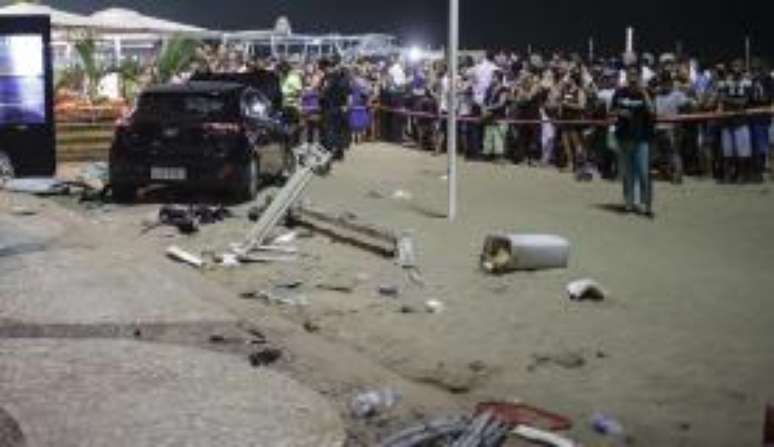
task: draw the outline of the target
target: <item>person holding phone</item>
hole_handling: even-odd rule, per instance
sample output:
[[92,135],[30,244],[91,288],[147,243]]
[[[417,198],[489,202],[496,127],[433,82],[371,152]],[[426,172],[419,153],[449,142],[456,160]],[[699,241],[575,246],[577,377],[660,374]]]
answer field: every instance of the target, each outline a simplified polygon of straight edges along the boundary
[[[620,171],[623,181],[623,191],[626,212],[631,212],[635,211],[649,217],[653,217],[652,205],[653,197],[652,184],[650,176],[650,146],[654,133],[655,111],[652,99],[648,91],[644,87],[641,75],[641,69],[634,64],[627,67],[624,85],[615,92],[612,101],[612,113],[615,118],[616,134],[620,150]],[[635,203],[635,190],[639,190],[639,200]]]

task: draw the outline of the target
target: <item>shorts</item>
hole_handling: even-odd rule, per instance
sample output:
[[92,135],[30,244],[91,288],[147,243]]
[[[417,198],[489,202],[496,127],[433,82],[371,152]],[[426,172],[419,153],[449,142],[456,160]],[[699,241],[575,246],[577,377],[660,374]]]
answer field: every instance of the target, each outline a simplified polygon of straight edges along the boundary
[[750,128],[746,125],[738,125],[740,126],[726,127],[722,128],[722,142],[723,156],[726,158],[736,157],[743,158],[750,158],[752,155],[752,146]]

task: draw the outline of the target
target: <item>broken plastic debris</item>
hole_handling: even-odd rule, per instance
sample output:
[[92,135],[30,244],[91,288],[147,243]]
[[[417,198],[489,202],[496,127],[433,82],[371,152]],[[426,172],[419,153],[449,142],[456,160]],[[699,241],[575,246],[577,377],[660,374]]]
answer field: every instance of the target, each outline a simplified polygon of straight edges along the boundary
[[544,445],[555,447],[577,447],[578,444],[560,435],[525,425],[519,425],[510,433],[524,439]]
[[392,198],[396,200],[411,200],[413,199],[413,195],[409,192],[402,190],[398,189],[393,193]]
[[595,281],[591,279],[584,279],[582,280],[574,281],[567,285],[566,290],[571,300],[578,301],[583,301],[587,300],[594,301],[602,301],[606,299],[608,295],[606,291]]
[[445,308],[445,306],[442,301],[436,300],[430,300],[426,301],[425,306],[426,310],[430,313],[438,313],[442,312]]
[[197,268],[201,268],[204,266],[204,262],[201,258],[190,253],[176,246],[170,246],[166,251],[167,256],[175,260],[186,263],[193,266]]
[[289,232],[284,234],[273,239],[272,244],[288,244],[296,240],[298,236],[296,232]]

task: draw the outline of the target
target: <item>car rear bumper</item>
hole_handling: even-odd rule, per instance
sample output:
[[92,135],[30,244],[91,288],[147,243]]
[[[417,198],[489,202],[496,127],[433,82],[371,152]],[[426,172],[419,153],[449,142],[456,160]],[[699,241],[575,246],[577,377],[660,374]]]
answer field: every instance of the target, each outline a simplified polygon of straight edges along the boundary
[[[110,167],[110,183],[114,185],[133,186],[142,186],[152,184],[161,184],[194,189],[228,189],[239,185],[245,174],[244,163],[224,160],[212,160],[200,162],[157,162],[117,160],[111,160]],[[169,179],[152,176],[152,168],[160,168],[173,169],[178,171],[183,170],[185,174],[184,178]]]

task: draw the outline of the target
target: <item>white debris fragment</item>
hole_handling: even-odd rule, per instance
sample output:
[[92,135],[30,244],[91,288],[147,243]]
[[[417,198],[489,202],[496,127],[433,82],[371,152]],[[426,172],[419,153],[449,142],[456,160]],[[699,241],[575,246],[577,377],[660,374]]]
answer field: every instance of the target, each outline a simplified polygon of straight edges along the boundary
[[602,301],[607,298],[608,294],[600,284],[591,279],[581,279],[583,280],[574,281],[567,285],[566,290],[571,300],[580,301],[588,300],[593,301]]
[[204,263],[203,259],[188,252],[176,246],[170,246],[166,251],[167,256],[174,260],[186,263],[197,268],[203,268],[205,263]]

